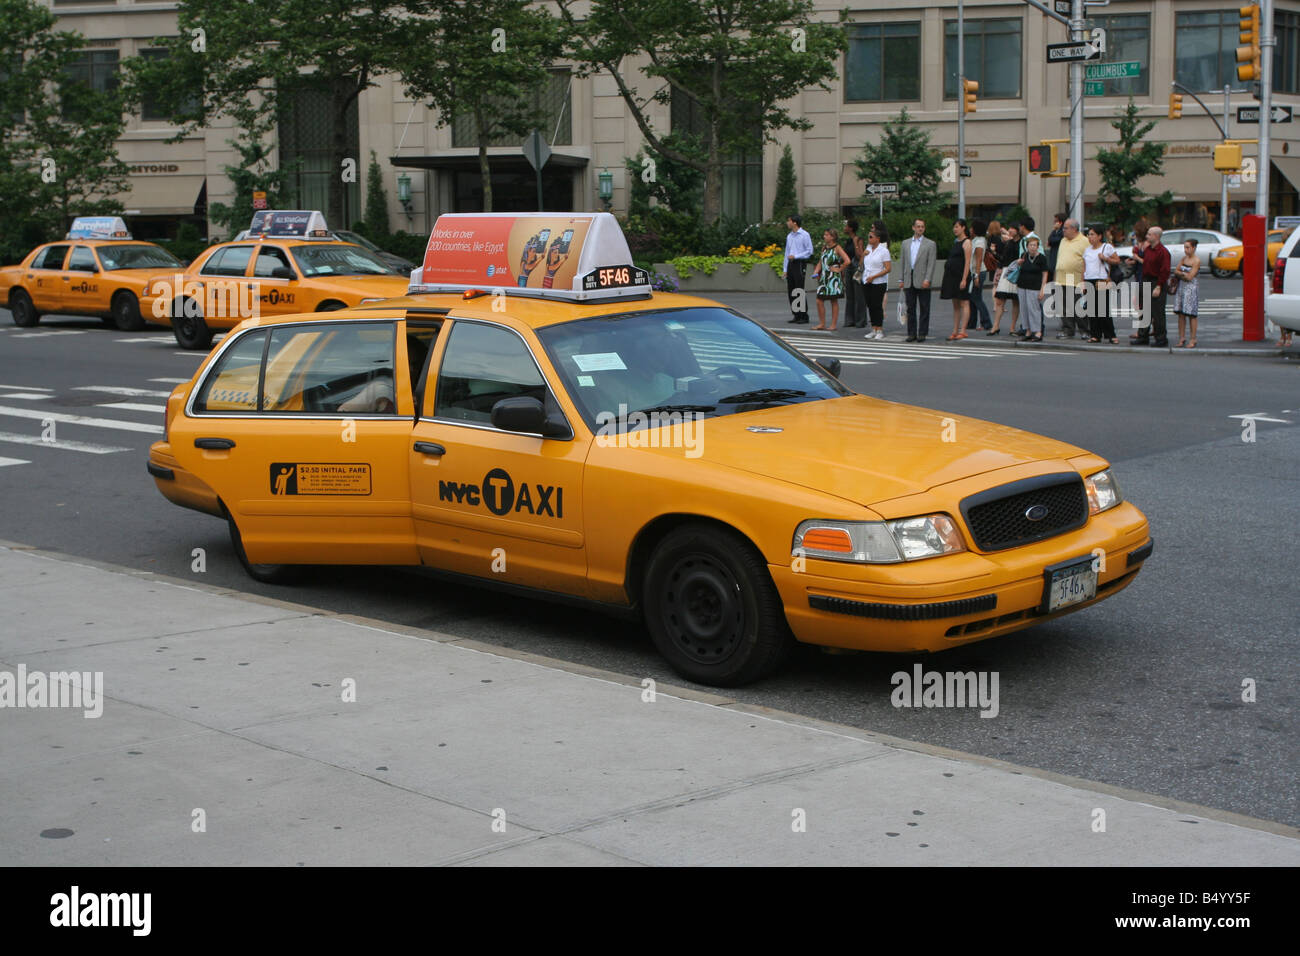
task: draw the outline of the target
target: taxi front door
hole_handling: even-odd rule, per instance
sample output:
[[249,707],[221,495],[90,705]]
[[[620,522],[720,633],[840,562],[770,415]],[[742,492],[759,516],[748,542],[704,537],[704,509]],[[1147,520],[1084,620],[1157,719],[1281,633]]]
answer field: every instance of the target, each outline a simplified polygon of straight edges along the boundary
[[583,596],[587,594],[582,497],[582,484],[589,439],[581,437],[549,438],[497,429],[491,425],[491,406],[501,398],[524,395],[538,398],[554,409],[554,399],[527,343],[517,331],[498,325],[462,319],[453,323],[433,356],[423,398],[423,413],[415,427],[410,451],[411,505],[418,548],[427,565],[524,586]]
[[257,299],[260,315],[273,317],[310,311],[301,300],[300,282],[286,252],[276,245],[260,245],[251,265],[252,293]]
[[107,314],[109,310],[107,287],[91,247],[79,244],[74,247],[68,259],[66,269],[61,282],[61,309],[69,314],[90,315]]

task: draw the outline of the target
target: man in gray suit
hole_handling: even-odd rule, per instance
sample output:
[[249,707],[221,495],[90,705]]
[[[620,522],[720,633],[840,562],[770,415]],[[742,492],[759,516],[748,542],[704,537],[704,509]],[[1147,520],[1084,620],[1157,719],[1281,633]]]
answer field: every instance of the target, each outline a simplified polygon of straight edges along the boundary
[[928,334],[931,292],[931,280],[936,260],[937,250],[934,242],[924,237],[925,221],[919,218],[913,221],[913,237],[902,242],[900,257],[902,261],[902,275],[899,288],[904,292],[907,316],[907,342],[923,342]]

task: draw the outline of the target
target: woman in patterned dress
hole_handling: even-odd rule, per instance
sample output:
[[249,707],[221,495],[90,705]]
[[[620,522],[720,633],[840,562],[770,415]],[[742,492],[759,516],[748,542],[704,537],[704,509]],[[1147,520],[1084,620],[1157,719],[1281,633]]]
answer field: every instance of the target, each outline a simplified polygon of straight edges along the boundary
[[[1177,289],[1173,297],[1173,308],[1178,318],[1179,334],[1180,338],[1177,347],[1196,348],[1199,284],[1198,275],[1200,263],[1196,250],[1198,243],[1196,239],[1188,239],[1184,244],[1184,257],[1173,272],[1178,278]],[[1185,334],[1185,326],[1190,320],[1190,342]]]
[[[850,263],[850,259],[838,242],[838,232],[833,229],[827,229],[823,236],[823,249],[819,258],[819,264],[811,277],[818,282],[816,292],[819,322],[812,330],[822,330],[835,331],[838,323],[839,309],[839,300],[844,297],[844,271]],[[831,304],[831,324],[828,330],[825,322],[824,303],[828,300]]]

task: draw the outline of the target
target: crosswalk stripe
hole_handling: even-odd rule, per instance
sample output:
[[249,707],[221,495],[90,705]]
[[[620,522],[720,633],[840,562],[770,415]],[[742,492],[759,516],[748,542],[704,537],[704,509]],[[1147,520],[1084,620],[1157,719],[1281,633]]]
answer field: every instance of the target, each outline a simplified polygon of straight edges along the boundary
[[49,393],[33,393],[11,392],[4,395],[5,398],[11,400],[47,400],[55,397]]
[[87,330],[55,329],[36,332],[25,332],[14,335],[13,338],[26,338],[56,336],[84,334]]
[[15,465],[19,465],[30,464],[31,462],[27,460],[3,457],[0,457],[0,467]]
[[71,450],[94,454],[107,454],[128,451],[132,450],[125,447],[113,446],[63,439],[52,441],[47,441],[35,435],[6,432],[0,432],[0,442],[4,442],[40,446],[64,450]]
[[26,392],[33,392],[40,391],[52,393],[53,389],[38,386],[10,385],[0,384],[0,389],[21,391]]
[[139,335],[128,338],[122,338],[114,339],[113,342],[132,344],[136,344],[144,342],[174,341],[174,335]]
[[123,402],[117,402],[115,403],[100,403],[98,407],[155,413],[165,413],[166,405],[150,405],[141,403]]
[[162,425],[91,417],[72,414],[48,412],[35,409],[6,406],[0,406],[0,416],[4,416],[38,420],[42,421],[49,420],[63,423],[155,434],[162,434],[164,430]]
[[103,386],[79,386],[72,389],[78,391],[90,391],[129,397],[161,397],[165,398],[171,393],[168,391],[150,390],[125,387]]
[[175,384],[186,384],[190,379],[168,378],[152,378],[148,380],[152,382]]

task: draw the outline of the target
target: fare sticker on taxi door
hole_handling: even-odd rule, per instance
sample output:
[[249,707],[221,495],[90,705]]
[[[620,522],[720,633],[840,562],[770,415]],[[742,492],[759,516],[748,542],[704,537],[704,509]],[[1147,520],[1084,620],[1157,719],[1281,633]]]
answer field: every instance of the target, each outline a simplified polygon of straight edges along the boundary
[[371,494],[371,466],[367,463],[297,463],[273,462],[270,466],[270,490],[275,495],[311,495],[330,496]]

